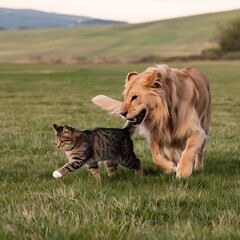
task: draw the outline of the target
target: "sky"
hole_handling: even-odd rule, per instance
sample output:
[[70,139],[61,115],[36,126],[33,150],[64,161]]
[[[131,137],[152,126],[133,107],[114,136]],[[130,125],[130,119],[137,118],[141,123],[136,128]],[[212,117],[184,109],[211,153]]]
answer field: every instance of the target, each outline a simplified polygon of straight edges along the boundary
[[179,17],[199,14],[224,11],[236,9],[240,9],[240,0],[0,0],[0,7],[6,8],[29,9],[41,10],[42,11],[59,13],[83,16],[104,19],[125,21],[131,23],[139,23],[159,20]]

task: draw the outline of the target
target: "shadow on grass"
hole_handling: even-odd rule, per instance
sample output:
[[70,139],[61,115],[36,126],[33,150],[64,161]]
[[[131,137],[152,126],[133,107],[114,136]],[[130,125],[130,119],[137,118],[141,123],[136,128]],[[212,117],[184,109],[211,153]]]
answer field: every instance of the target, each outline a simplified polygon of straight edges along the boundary
[[152,166],[147,166],[143,168],[144,176],[158,176],[163,174],[160,169],[154,166],[154,165],[151,167]]
[[[212,152],[207,155],[205,155],[204,170],[202,171],[195,171],[194,169],[191,177],[197,176],[198,177],[204,177],[208,175],[221,175],[225,176],[228,175],[233,176],[238,175],[239,177],[240,171],[240,158],[237,152],[227,153],[216,153]],[[175,173],[168,175],[163,173],[160,169],[153,165],[154,166],[144,166],[143,168],[144,172],[144,176],[158,176],[171,179],[175,174]]]
[[240,159],[237,155],[236,153],[232,153],[232,156],[226,153],[226,154],[217,153],[217,154],[212,153],[207,156],[205,166],[204,173],[207,175],[213,174],[216,175],[228,176],[232,177],[236,175],[239,176],[240,172]]

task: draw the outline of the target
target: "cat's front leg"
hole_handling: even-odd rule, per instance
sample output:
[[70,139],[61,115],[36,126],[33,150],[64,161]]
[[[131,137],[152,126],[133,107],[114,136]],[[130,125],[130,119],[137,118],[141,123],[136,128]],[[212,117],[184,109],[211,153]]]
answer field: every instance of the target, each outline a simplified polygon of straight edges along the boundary
[[59,178],[68,173],[76,170],[83,166],[85,163],[86,162],[79,158],[77,159],[75,158],[73,159],[62,167],[58,169],[53,172],[53,177],[55,178]]

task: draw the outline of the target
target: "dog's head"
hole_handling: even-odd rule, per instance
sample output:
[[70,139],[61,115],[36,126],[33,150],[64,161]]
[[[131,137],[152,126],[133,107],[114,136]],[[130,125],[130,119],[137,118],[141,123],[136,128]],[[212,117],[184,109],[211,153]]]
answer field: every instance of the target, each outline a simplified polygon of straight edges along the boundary
[[124,97],[124,100],[120,110],[121,115],[122,115],[134,125],[138,125],[145,121],[148,116],[153,109],[156,108],[156,98],[161,91],[162,84],[161,81],[162,76],[160,72],[159,72],[157,68],[150,68],[143,72],[138,74],[137,72],[132,72],[127,75],[126,80],[125,89],[123,93]]

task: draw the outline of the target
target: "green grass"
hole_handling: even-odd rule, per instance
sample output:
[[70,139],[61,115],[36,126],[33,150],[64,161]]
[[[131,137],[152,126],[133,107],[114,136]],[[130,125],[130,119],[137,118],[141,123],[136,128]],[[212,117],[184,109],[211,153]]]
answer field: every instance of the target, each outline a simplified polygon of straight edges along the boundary
[[1,87],[0,104],[0,120],[1,124],[0,145],[1,164],[0,169],[0,239],[47,239],[51,240],[72,239],[179,239],[240,239],[240,152],[239,147],[240,137],[240,100],[239,96],[240,82],[240,62],[195,62],[170,64],[171,67],[194,66],[205,72],[209,79],[212,91],[213,109],[211,130],[205,154],[205,172],[194,172],[190,179],[179,180],[173,175],[164,175],[153,165],[148,147],[145,139],[137,134],[133,137],[136,153],[142,162],[145,177],[137,178],[131,170],[121,167],[117,176],[108,179],[105,169],[101,168],[102,183],[97,185],[93,177],[83,168],[60,179],[53,179],[52,172],[66,162],[64,153],[55,149],[52,123],[67,124],[82,129],[98,127],[122,127],[124,122],[116,117],[109,116],[90,102],[91,98],[98,94],[105,94],[121,100],[125,75],[130,71],[142,71],[149,65],[8,65],[0,65],[0,83]]
[[26,60],[31,61],[31,58],[40,61],[52,61],[57,61],[57,59],[68,62],[78,59],[96,61],[102,58],[116,60],[135,60],[143,57],[156,56],[161,57],[182,56],[196,54],[200,54],[202,50],[217,46],[217,39],[221,28],[233,20],[239,18],[240,10],[201,15],[154,22],[139,24],[131,24],[107,26],[85,27],[81,28],[67,29],[33,30],[0,31],[0,61],[22,61]]

